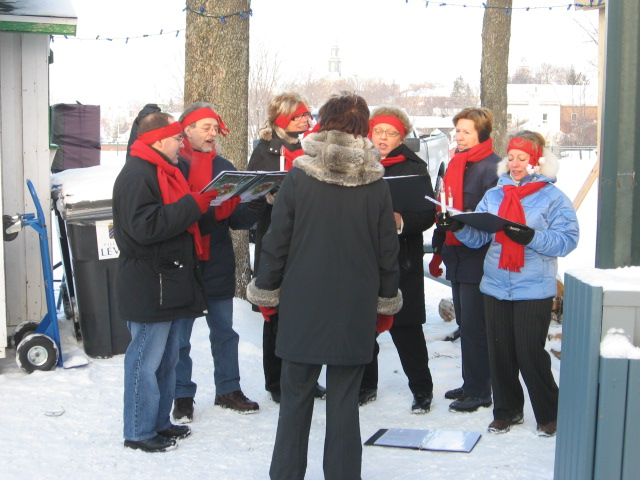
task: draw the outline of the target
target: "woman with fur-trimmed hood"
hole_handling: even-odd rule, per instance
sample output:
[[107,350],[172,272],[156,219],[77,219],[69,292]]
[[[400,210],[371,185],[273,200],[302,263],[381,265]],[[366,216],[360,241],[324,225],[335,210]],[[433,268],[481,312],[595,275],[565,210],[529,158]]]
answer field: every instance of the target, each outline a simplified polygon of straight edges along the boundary
[[304,478],[307,461],[307,443],[312,417],[315,386],[323,365],[327,365],[327,412],[324,466],[325,479],[360,479],[362,448],[359,423],[358,392],[365,365],[371,361],[378,318],[382,323],[402,308],[402,296],[399,290],[398,238],[388,186],[382,178],[385,169],[379,164],[379,153],[366,137],[368,133],[369,110],[364,98],[351,94],[343,94],[329,99],[319,112],[320,129],[302,140],[305,155],[297,158],[279,190],[273,209],[271,226],[265,236],[257,276],[247,288],[247,299],[261,308],[279,306],[279,322],[275,352],[282,360],[280,413],[270,472],[271,478]]
[[[300,143],[300,134],[308,131],[312,122],[306,99],[294,92],[283,92],[273,97],[269,102],[266,122],[259,132],[260,141],[252,153],[248,166],[248,170],[271,171],[287,171],[292,168],[294,160],[304,153]],[[278,311],[266,316],[263,326],[263,368],[265,379],[265,388],[270,394],[274,402],[279,403],[280,395],[281,359],[275,355],[275,346],[278,323]],[[253,273],[256,277],[261,255],[263,237],[270,226],[272,207],[276,193],[267,195],[267,206],[256,225]],[[324,398],[326,391],[319,383],[316,387],[316,398]]]
[[[490,243],[484,262],[484,272],[480,287],[483,293],[494,404],[494,420],[489,426],[489,432],[504,433],[512,426],[523,423],[524,396],[519,379],[521,373],[527,387],[537,424],[537,433],[542,436],[553,436],[556,431],[558,388],[552,375],[549,354],[544,348],[550,322],[553,297],[557,295],[557,257],[565,256],[576,248],[580,236],[576,213],[569,198],[554,185],[558,169],[558,161],[545,147],[544,137],[537,133],[523,130],[510,139],[507,156],[498,166],[498,185],[486,193],[476,208],[476,212],[490,212],[522,225],[507,225],[504,230],[493,234],[467,226],[455,232],[455,236],[468,247],[477,248]],[[450,229],[455,230],[461,226],[452,222]]]
[[[426,202],[432,206],[420,211],[394,211],[400,247],[399,257],[400,277],[400,288],[403,293],[403,307],[394,318],[390,333],[397,350],[413,396],[411,411],[418,414],[427,413],[430,409],[433,396],[433,382],[428,363],[429,359],[427,347],[422,327],[426,320],[424,288],[423,245],[423,232],[432,226],[435,220],[435,209],[433,204]],[[380,106],[371,112],[369,137],[381,154],[381,163],[385,170],[384,177],[415,175],[426,175],[428,187],[427,195],[434,196],[426,163],[409,148],[403,142],[413,127],[407,114],[400,108],[393,106]],[[378,368],[377,358],[379,347],[376,340],[374,344],[374,360],[366,367],[360,391],[359,404],[363,405],[377,398]]]

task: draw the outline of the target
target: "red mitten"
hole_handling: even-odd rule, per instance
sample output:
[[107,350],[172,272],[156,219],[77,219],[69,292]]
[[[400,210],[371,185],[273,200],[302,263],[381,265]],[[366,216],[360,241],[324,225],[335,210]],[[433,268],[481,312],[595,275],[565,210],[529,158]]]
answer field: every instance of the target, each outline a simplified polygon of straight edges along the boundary
[[198,205],[202,214],[206,213],[211,203],[217,196],[219,192],[213,190],[202,193],[190,193]]
[[436,278],[440,277],[443,273],[443,269],[439,267],[442,263],[442,258],[440,254],[434,254],[428,268],[431,275]]
[[215,217],[217,221],[223,220],[229,217],[240,202],[241,201],[240,197],[233,197],[224,201],[223,201],[221,205],[215,207]]
[[393,315],[377,314],[377,324],[376,329],[378,333],[382,333],[388,330],[392,327],[393,323]]
[[258,308],[262,314],[266,322],[270,322],[271,320],[271,316],[277,313],[277,311],[275,307],[270,307],[258,306]]

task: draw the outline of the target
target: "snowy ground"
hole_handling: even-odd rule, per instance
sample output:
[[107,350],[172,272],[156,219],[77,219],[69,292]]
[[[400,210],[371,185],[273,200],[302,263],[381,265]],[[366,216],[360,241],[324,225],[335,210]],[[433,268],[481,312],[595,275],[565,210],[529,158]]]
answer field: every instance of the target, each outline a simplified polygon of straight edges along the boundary
[[[215,407],[211,360],[206,323],[202,319],[196,322],[193,335],[194,380],[199,384],[192,436],[180,442],[178,450],[162,454],[147,454],[122,447],[122,399],[123,355],[107,359],[90,359],[87,366],[26,375],[16,365],[13,350],[8,350],[6,359],[0,359],[0,404],[3,410],[0,443],[0,477],[4,480],[25,479],[81,479],[103,480],[115,478],[159,479],[181,477],[252,480],[267,479],[279,408],[270,400],[263,387],[261,348],[262,319],[244,300],[235,299],[235,326],[240,335],[240,363],[242,388],[247,395],[261,404],[259,414],[245,416]],[[395,349],[387,332],[380,336],[380,375],[378,400],[360,409],[362,441],[381,428],[441,429],[479,432],[483,436],[471,453],[449,453],[364,446],[362,476],[364,480],[415,479],[552,479],[554,466],[555,438],[540,438],[535,435],[535,421],[527,398],[524,423],[505,435],[488,434],[485,429],[492,419],[491,408],[469,414],[450,413],[444,391],[461,385],[459,340],[454,343],[441,341],[455,327],[439,319],[438,307],[439,300],[450,296],[450,289],[436,282],[426,280],[427,320],[424,330],[428,343],[431,369],[434,380],[434,404],[431,413],[417,416],[410,413],[411,395]],[[579,249],[561,261],[561,269],[593,266],[595,245],[596,189],[594,185],[579,211],[581,237]],[[325,418],[324,402],[317,399],[309,445],[308,480],[322,479],[322,458]],[[559,185],[573,199],[595,162],[594,156],[583,159],[562,159]],[[64,355],[82,355],[82,347],[74,340],[70,322],[60,319]],[[552,356],[553,374],[559,379],[559,361]],[[546,347],[560,349],[559,340],[553,340]],[[555,325],[550,333],[560,332],[562,327]]]

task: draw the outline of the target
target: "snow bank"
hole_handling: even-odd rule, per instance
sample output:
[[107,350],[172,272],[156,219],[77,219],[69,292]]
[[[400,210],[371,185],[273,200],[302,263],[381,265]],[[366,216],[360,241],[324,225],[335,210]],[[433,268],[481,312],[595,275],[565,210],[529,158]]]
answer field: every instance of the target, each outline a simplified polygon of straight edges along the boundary
[[629,338],[622,329],[610,328],[601,343],[600,348],[600,355],[605,358],[640,359],[640,347],[635,347]]

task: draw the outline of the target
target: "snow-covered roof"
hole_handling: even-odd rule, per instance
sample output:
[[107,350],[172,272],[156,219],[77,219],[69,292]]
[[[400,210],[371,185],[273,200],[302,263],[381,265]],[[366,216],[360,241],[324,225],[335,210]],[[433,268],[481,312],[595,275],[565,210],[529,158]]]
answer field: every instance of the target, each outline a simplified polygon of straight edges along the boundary
[[0,31],[4,31],[49,34],[76,35],[77,17],[70,0],[0,0]]
[[598,106],[598,95],[597,86],[587,85],[536,84],[508,84],[507,89],[509,105],[524,104],[528,104],[533,101],[541,105],[578,106]]

